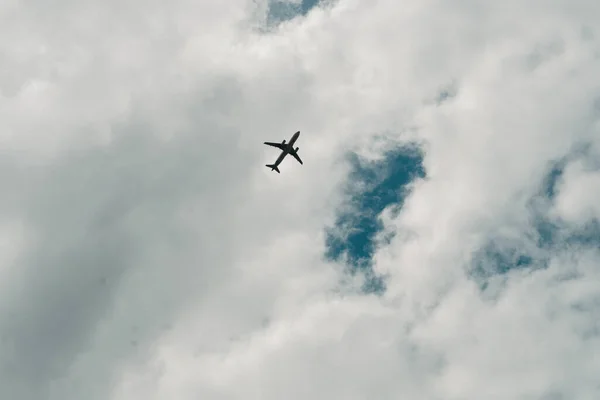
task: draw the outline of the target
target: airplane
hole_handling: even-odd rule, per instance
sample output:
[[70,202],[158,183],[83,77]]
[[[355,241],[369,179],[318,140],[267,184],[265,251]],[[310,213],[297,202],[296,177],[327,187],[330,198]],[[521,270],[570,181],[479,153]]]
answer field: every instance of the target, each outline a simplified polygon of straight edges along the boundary
[[278,166],[289,153],[301,164],[303,163],[298,154],[299,147],[293,148],[293,146],[300,134],[300,131],[295,133],[287,144],[285,138],[281,143],[267,142],[263,143],[270,146],[276,147],[282,150],[282,152],[274,164],[267,164],[266,166],[272,169],[270,170],[280,173]]

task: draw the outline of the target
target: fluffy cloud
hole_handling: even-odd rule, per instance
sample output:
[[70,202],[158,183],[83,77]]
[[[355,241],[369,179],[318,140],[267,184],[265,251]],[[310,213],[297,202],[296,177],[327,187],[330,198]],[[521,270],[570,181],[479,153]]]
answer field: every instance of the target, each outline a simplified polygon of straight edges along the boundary
[[[590,0],[539,2],[367,2],[339,0],[265,31],[269,4],[255,1],[146,3],[131,0],[118,2],[5,3],[3,7],[0,138],[3,193],[0,203],[0,369],[1,397],[27,399],[302,398],[586,399],[597,397],[600,256],[586,226],[598,221],[598,105],[599,3]],[[325,228],[334,222],[337,206],[343,204],[349,167],[344,161],[348,150],[372,159],[400,144],[418,143],[423,149],[426,178],[413,181],[400,213],[383,212],[385,231],[396,235],[376,249],[372,268],[387,277],[387,289],[381,296],[365,295],[339,264],[325,260]],[[280,176],[263,167],[277,156],[261,142],[286,138],[301,129],[299,145],[304,167],[286,159]],[[552,197],[543,188],[551,169],[564,162]],[[525,254],[530,261],[520,268],[507,254]],[[549,241],[540,221],[551,226],[556,240]]]

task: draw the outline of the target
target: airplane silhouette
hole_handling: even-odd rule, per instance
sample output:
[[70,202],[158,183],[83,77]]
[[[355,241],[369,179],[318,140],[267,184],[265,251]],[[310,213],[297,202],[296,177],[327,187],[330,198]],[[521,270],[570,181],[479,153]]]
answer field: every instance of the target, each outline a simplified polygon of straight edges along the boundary
[[300,130],[294,134],[290,140],[290,142],[286,144],[285,138],[281,143],[269,142],[264,142],[264,144],[271,146],[276,147],[282,150],[282,152],[275,162],[274,164],[267,164],[266,166],[279,173],[280,173],[278,166],[289,153],[301,164],[303,163],[298,154],[299,147],[293,148],[293,147],[300,134]]

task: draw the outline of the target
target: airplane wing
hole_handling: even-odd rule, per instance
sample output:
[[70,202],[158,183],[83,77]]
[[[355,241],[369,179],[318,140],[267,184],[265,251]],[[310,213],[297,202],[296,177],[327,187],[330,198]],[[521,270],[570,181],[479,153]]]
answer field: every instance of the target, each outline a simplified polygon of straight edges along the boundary
[[301,164],[303,164],[303,163],[297,152],[293,152],[295,153],[291,153],[296,160]]
[[271,146],[276,147],[282,150],[284,150],[284,145],[283,145],[280,143],[268,142],[264,142],[264,144]]

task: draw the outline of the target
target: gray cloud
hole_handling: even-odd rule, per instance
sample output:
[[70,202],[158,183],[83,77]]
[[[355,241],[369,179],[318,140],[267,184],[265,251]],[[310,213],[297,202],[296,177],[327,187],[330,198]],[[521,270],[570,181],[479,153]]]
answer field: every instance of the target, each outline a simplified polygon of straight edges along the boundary
[[[2,335],[12,352],[1,359],[7,371],[6,377],[26,390],[36,390],[27,377],[41,384],[43,394],[49,381],[61,376],[81,353],[93,346],[94,333],[104,319],[112,320],[114,311],[126,312],[128,305],[119,303],[116,299],[131,296],[143,302],[136,307],[149,307],[153,312],[132,309],[125,315],[115,317],[121,321],[119,336],[122,341],[119,359],[131,351],[128,338],[142,345],[171,323],[170,317],[189,292],[183,287],[194,278],[194,289],[198,296],[218,283],[227,270],[227,249],[231,249],[231,215],[221,211],[226,204],[233,206],[242,195],[247,177],[222,158],[209,156],[212,150],[225,155],[230,144],[235,142],[238,132],[216,129],[209,134],[184,133],[166,144],[147,136],[152,133],[133,125],[123,127],[116,141],[104,148],[75,151],[65,154],[60,161],[13,176],[17,184],[29,188],[11,215],[22,217],[33,234],[27,252],[17,261],[10,285],[3,293]],[[11,379],[11,372],[25,381]],[[210,124],[203,123],[204,129],[210,130]],[[216,220],[212,213],[222,214]]]
[[[537,249],[548,265],[540,270],[523,269],[491,277],[486,293],[467,274],[483,245],[509,237],[508,244],[531,244],[532,202],[551,166],[583,142],[597,148],[597,2],[461,3],[337,2],[264,35],[253,30],[256,4],[240,0],[226,3],[178,1],[156,6],[139,2],[27,3],[6,9],[0,72],[0,175],[4,192],[0,200],[0,397],[24,399],[245,398],[491,398],[588,398],[596,393],[598,253],[587,244]],[[324,261],[324,227],[331,224],[343,199],[344,153],[352,149],[376,157],[399,143],[411,141],[422,144],[427,178],[414,183],[400,213],[383,213],[384,230],[397,235],[376,249],[372,268],[390,278],[385,297],[364,296],[341,284],[343,267]],[[555,201],[533,202],[537,212],[575,231],[598,216],[594,198],[597,171],[588,162],[574,161],[556,186]],[[286,161],[279,176],[263,167],[277,155],[260,143],[285,138],[300,129],[304,166]],[[453,95],[440,104],[431,103],[450,82]],[[384,132],[387,140],[363,150]]]

